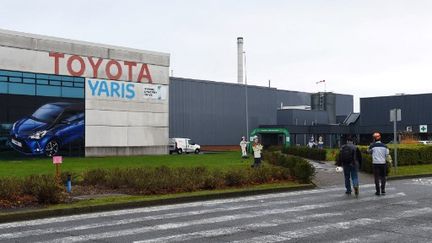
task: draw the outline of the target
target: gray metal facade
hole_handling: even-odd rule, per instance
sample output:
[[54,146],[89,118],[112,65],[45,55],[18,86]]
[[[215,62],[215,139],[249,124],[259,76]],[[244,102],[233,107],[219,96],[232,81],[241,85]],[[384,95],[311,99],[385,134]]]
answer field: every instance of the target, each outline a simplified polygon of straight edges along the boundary
[[329,117],[327,112],[325,111],[309,110],[300,110],[290,109],[288,110],[278,110],[277,113],[277,124],[290,125],[308,125],[325,124],[329,124]]
[[[245,86],[237,84],[171,77],[170,81],[169,104],[169,111],[170,137],[188,137],[203,145],[234,145],[238,144],[242,136],[246,136],[245,91]],[[293,91],[281,90],[274,88],[251,86],[247,86],[249,110],[249,132],[261,125],[277,125],[277,111],[280,106],[310,105],[311,101],[311,93]],[[346,104],[340,106],[336,106],[336,113],[347,115],[353,110],[352,104],[349,110],[348,105],[352,103],[353,96],[345,95],[341,98],[351,97],[351,101]],[[336,99],[341,95],[337,94]]]
[[412,126],[412,130],[415,134],[419,132],[419,125],[427,125],[432,130],[432,115],[430,111],[432,107],[432,94],[419,94],[417,95],[403,95],[383,97],[361,98],[360,101],[360,106],[361,112],[359,126],[359,133],[370,133],[374,131],[380,131],[384,133],[393,133],[393,125],[390,121],[390,110],[396,108],[401,109],[402,121],[398,123],[398,131],[405,131],[407,126]]
[[[169,137],[188,137],[203,145],[230,145],[237,144],[240,140],[242,136],[246,136],[246,122],[245,87],[244,85],[178,78],[170,78],[170,90],[169,99],[170,115],[169,119],[170,125]],[[252,86],[248,86],[249,110],[249,131],[261,124],[276,124],[276,112],[277,96],[274,95],[276,89]]]
[[336,94],[336,116],[346,116],[351,113],[353,112],[353,108],[354,104],[353,95],[340,94]]

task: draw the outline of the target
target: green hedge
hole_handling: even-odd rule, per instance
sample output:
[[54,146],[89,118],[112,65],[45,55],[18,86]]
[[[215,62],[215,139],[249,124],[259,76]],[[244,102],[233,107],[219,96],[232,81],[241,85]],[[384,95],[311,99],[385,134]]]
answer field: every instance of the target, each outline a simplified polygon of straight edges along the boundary
[[315,169],[309,162],[304,159],[300,157],[291,155],[283,154],[279,152],[268,152],[264,154],[264,157],[268,163],[278,166],[281,166],[288,169],[291,177],[301,182],[306,183],[310,183],[315,175]]
[[[360,169],[360,170],[365,172],[368,173],[373,173],[372,166],[372,157],[371,155],[366,153],[362,153],[362,165]],[[387,175],[389,174],[392,167],[390,163],[387,163]]]
[[46,175],[33,175],[23,179],[19,178],[0,178],[0,208],[7,208],[20,207],[37,203],[40,204],[53,204],[63,202],[65,201],[67,197],[64,186],[58,183],[58,182],[54,176]]
[[[83,188],[94,188],[116,190],[132,194],[139,194],[143,195],[188,192],[200,190],[206,190],[219,189],[283,181],[292,180],[291,172],[294,172],[298,180],[307,181],[309,177],[304,173],[309,168],[305,168],[301,161],[292,170],[286,167],[263,165],[257,168],[252,168],[248,167],[244,168],[225,170],[210,170],[205,167],[180,168],[176,167],[172,168],[167,166],[138,168],[116,169],[96,169],[88,171],[79,176],[80,180],[73,176],[73,185],[79,185]],[[24,205],[45,204],[54,204],[64,202],[68,200],[68,196],[65,190],[64,184],[67,176],[67,171],[61,175],[61,181],[56,180],[55,176],[44,175],[34,176],[30,176],[23,179],[17,178],[0,178],[0,207],[8,208],[15,207],[20,207]]]
[[325,161],[326,159],[326,150],[324,149],[312,148],[296,146],[291,146],[293,147],[288,147],[282,150],[283,153],[302,157],[314,160]]
[[[406,147],[398,148],[398,166],[412,165],[425,164],[432,164],[432,146],[414,146],[410,147]],[[367,155],[367,148],[369,148],[365,146],[361,146],[360,149],[362,153]],[[394,150],[393,148],[389,148],[392,157],[394,161]]]
[[80,184],[86,186],[96,186],[114,189],[126,189],[133,193],[142,194],[158,194],[184,192],[200,190],[219,189],[224,188],[266,183],[285,180],[289,179],[289,172],[287,169],[267,166],[262,166],[258,168],[235,169],[226,171],[214,170],[210,170],[205,167],[185,168],[172,168],[165,166],[154,168],[141,168],[119,169],[108,170],[106,169],[99,169],[88,171],[83,175],[84,180]]

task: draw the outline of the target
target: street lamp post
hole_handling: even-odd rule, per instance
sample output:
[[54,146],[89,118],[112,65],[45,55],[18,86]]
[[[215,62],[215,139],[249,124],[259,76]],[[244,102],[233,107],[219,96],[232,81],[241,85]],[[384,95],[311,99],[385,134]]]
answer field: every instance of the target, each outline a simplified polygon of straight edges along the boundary
[[245,105],[246,127],[246,131],[247,139],[249,142],[249,130],[248,113],[248,94],[247,81],[247,77],[246,60],[246,53],[247,52],[243,51],[244,63],[244,69],[245,87]]

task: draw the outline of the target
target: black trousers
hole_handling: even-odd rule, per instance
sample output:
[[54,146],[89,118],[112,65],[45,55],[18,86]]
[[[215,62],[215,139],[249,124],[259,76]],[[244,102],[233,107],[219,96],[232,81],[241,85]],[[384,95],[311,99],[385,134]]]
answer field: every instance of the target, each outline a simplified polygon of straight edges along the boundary
[[375,182],[376,192],[380,193],[384,191],[385,191],[386,177],[386,164],[373,164],[373,170],[374,178]]
[[253,167],[259,167],[261,163],[261,158],[254,158],[254,162]]

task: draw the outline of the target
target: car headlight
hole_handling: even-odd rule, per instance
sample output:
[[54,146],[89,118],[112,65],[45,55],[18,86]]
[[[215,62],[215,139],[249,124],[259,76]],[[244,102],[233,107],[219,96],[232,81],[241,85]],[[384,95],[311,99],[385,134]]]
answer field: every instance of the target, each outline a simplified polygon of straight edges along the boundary
[[16,123],[18,122],[14,122],[12,126],[12,129],[10,130],[14,131],[15,129]]
[[31,139],[40,139],[48,132],[45,130],[41,131],[38,131],[28,137]]

